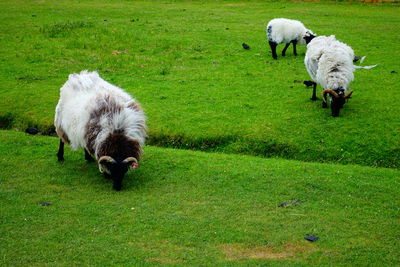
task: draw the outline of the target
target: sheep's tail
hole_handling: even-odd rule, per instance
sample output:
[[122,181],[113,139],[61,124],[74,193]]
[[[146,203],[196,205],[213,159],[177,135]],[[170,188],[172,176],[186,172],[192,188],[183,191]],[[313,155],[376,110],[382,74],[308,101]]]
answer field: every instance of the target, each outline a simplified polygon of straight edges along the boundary
[[354,65],[355,69],[371,69],[377,66],[377,64],[373,65],[367,66],[358,66]]
[[271,34],[272,32],[272,26],[268,25],[267,28],[267,35],[268,41],[273,41],[272,38]]
[[[354,65],[355,69],[371,69],[377,66],[377,64],[369,66],[358,66]],[[363,62],[366,57],[367,56],[363,56],[360,61],[359,63],[362,64],[360,63],[364,63]]]

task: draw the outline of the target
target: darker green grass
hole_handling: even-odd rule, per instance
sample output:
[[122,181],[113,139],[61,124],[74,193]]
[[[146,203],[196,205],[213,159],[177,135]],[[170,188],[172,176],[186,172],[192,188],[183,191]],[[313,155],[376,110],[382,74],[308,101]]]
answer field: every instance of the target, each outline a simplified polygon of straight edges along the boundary
[[[399,235],[398,228],[400,175],[398,170],[310,163],[277,159],[263,159],[254,157],[185,151],[147,146],[140,167],[126,177],[123,190],[119,192],[113,191],[111,182],[101,176],[95,163],[85,163],[82,151],[74,153],[67,149],[64,164],[58,163],[55,155],[58,143],[56,138],[34,136],[8,131],[0,131],[0,215],[0,262],[1,266],[122,265],[194,265],[213,266],[240,265],[244,266],[266,264],[270,266],[335,265],[376,265],[393,266],[399,263]],[[320,237],[316,243],[310,243],[303,238],[308,234]],[[43,201],[53,202],[50,206],[38,205]],[[289,203],[288,207],[278,207],[283,202]]]
[[[266,157],[281,157],[306,161],[330,162],[399,168],[400,131],[399,107],[396,97],[400,80],[400,59],[393,46],[400,42],[396,25],[400,23],[398,4],[375,5],[329,2],[317,3],[241,1],[214,2],[210,1],[193,2],[85,1],[30,2],[20,1],[1,2],[1,60],[0,117],[15,117],[6,127],[23,130],[30,125],[35,125],[48,134],[53,132],[54,109],[58,101],[59,89],[70,74],[84,69],[97,70],[107,80],[122,87],[135,96],[145,109],[149,124],[150,144],[162,146],[248,154]],[[355,91],[353,97],[345,106],[339,118],[331,118],[329,110],[321,109],[321,102],[310,102],[311,90],[293,81],[310,79],[302,62],[306,47],[299,47],[299,57],[294,57],[290,48],[285,58],[281,57],[276,61],[272,60],[265,36],[266,22],[275,17],[286,17],[300,20],[319,35],[335,34],[337,38],[352,46],[358,56],[367,55],[365,65],[380,64],[372,70],[357,70],[351,88]],[[251,50],[243,50],[243,41],[251,46]]]
[[93,23],[81,21],[76,21],[72,22],[68,21],[66,22],[56,23],[49,25],[44,25],[41,29],[40,27],[40,31],[49,37],[55,38],[56,37],[62,36],[64,37],[73,30],[83,28],[93,27]]

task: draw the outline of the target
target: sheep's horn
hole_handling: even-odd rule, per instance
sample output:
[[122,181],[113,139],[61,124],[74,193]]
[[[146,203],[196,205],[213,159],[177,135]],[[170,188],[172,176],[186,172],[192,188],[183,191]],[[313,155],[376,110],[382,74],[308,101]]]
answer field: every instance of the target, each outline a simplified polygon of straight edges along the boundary
[[98,163],[101,164],[107,162],[111,163],[115,163],[115,161],[112,157],[108,156],[103,156],[99,158]]
[[132,163],[138,164],[138,160],[136,158],[132,157],[127,157],[129,158],[124,159],[122,163],[126,164],[129,163],[134,162]]
[[346,99],[350,98],[353,92],[352,90],[350,91],[349,92],[349,93],[345,95],[344,99],[345,98]]
[[332,95],[336,98],[339,98],[339,96],[336,92],[331,89],[324,89],[322,95],[323,93],[323,100],[326,104],[326,94],[328,93]]

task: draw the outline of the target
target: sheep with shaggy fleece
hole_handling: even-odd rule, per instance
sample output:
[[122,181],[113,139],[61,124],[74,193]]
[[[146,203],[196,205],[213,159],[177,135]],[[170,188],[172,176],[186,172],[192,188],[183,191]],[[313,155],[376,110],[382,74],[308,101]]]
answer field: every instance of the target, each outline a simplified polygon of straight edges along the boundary
[[282,51],[282,56],[285,56],[286,51],[290,44],[293,43],[293,52],[297,57],[296,45],[304,45],[309,43],[316,35],[310,30],[305,28],[305,26],[300,21],[282,18],[271,19],[267,25],[266,31],[268,40],[272,53],[272,58],[277,59],[276,49],[277,45],[283,43],[287,43]]
[[320,84],[323,88],[323,108],[327,108],[327,103],[326,96],[328,93],[331,97],[331,103],[332,116],[339,116],[340,109],[342,108],[346,101],[352,95],[353,91],[349,90],[349,85],[354,79],[354,72],[356,68],[370,68],[375,66],[363,67],[357,67],[353,65],[354,55],[353,49],[347,45],[337,40],[334,35],[328,37],[322,36],[314,38],[307,46],[307,50],[304,61],[307,71],[314,82],[310,82],[313,86],[313,94],[311,100],[316,100],[316,83]]
[[130,167],[137,166],[146,137],[146,119],[142,109],[135,99],[118,87],[111,84],[101,78],[97,72],[83,71],[79,74],[71,74],[60,90],[60,98],[56,107],[55,118],[56,131],[60,139],[59,149],[57,155],[59,161],[64,161],[64,143],[68,143],[73,150],[84,148],[86,161],[93,161],[92,154],[97,160],[100,171],[113,180],[113,187],[117,190],[121,190],[123,177]]

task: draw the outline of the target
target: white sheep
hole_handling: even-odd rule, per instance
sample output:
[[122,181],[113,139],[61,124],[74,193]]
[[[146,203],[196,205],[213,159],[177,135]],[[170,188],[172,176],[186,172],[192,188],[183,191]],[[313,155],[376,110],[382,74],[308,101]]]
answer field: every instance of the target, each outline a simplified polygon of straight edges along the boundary
[[66,82],[60,90],[60,98],[56,108],[55,117],[56,132],[60,138],[60,143],[57,155],[59,161],[64,161],[64,143],[68,143],[73,150],[84,148],[86,161],[93,161],[92,154],[97,159],[100,171],[113,180],[113,187],[117,190],[121,190],[123,177],[130,167],[136,167],[141,155],[146,136],[146,119],[140,105],[128,94],[120,88],[109,83],[101,78],[97,72],[83,71],[79,74],[71,74]]
[[331,95],[331,104],[332,116],[337,117],[345,102],[351,95],[353,91],[349,90],[349,85],[354,79],[354,72],[356,67],[353,65],[354,55],[353,49],[347,45],[337,40],[334,35],[328,37],[322,36],[314,38],[307,46],[307,50],[304,61],[307,70],[311,78],[315,81],[310,83],[313,85],[313,94],[311,100],[316,100],[316,83],[320,84],[323,88],[323,108],[327,108],[326,94]]
[[282,51],[282,56],[285,56],[286,51],[291,42],[293,45],[293,52],[297,57],[296,45],[304,45],[309,43],[316,35],[310,30],[305,28],[305,26],[300,21],[282,18],[271,19],[267,25],[266,31],[269,44],[271,48],[273,58],[277,59],[276,49],[277,45],[283,43],[287,43]]

